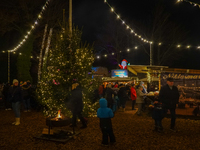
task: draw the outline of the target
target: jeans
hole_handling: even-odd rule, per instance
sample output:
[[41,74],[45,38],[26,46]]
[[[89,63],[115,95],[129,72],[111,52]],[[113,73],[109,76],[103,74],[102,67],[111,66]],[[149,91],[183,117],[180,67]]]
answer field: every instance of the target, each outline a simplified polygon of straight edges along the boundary
[[142,107],[143,103],[138,103],[138,109],[137,114],[140,115],[142,110]]
[[158,129],[163,130],[162,121],[163,120],[155,120],[155,129],[157,130]]
[[23,99],[25,110],[30,110],[30,98],[26,98],[28,99]]
[[113,129],[111,128],[109,129],[101,128],[102,134],[102,144],[108,145],[108,136],[110,138],[110,142],[112,143],[116,142],[115,137],[113,131]]
[[14,102],[16,103],[12,103],[12,107],[16,118],[20,118],[20,104],[21,106],[20,102]]
[[169,127],[173,129],[175,127],[175,123],[176,117],[175,108],[170,108],[169,111],[170,109],[171,121],[171,127]]
[[134,110],[134,105],[135,107],[136,100],[132,100],[132,110]]

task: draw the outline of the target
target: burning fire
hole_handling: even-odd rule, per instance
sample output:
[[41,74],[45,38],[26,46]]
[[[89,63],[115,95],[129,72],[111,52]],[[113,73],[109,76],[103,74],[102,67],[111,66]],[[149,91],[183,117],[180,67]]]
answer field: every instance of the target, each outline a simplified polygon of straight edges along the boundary
[[61,112],[59,109],[56,119],[57,117],[57,119],[62,118],[60,111]]

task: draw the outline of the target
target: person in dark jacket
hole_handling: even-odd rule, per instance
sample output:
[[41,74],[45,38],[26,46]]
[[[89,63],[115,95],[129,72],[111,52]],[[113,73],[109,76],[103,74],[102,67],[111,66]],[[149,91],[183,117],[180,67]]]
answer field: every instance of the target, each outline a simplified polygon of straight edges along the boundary
[[12,103],[12,107],[15,115],[16,121],[12,123],[15,125],[19,125],[20,123],[20,107],[22,99],[22,91],[20,85],[19,87],[19,83],[17,79],[14,79],[13,81],[13,85],[14,86],[10,87],[8,96],[9,98],[8,97],[9,101],[13,102]]
[[102,145],[107,146],[108,144],[108,136],[110,139],[110,143],[112,144],[116,142],[115,137],[113,132],[111,118],[115,117],[114,116],[114,115],[111,109],[107,107],[107,100],[103,98],[99,100],[100,107],[97,111],[97,117],[100,118],[100,126],[102,133]]
[[82,95],[82,89],[79,85],[78,83],[74,83],[73,85],[72,83],[72,90],[70,100],[70,108],[73,115],[72,119],[72,123],[71,127],[76,127],[76,120],[77,116],[81,121],[82,123],[82,127],[81,127],[82,129],[87,127],[86,121],[82,115],[83,106]]
[[8,95],[10,87],[10,83],[8,83],[4,86],[3,91],[4,98],[5,106],[5,110],[12,110],[11,107],[12,109],[12,104],[11,103],[8,99]]
[[170,110],[171,118],[171,125],[170,129],[175,132],[177,131],[173,128],[175,127],[176,113],[175,115],[176,104],[178,104],[179,100],[179,93],[178,89],[174,84],[173,78],[167,78],[167,84],[162,87],[159,94],[159,101],[162,102],[163,106],[164,109],[169,110]]
[[108,107],[112,109],[113,108],[114,98],[115,93],[114,92],[112,89],[112,88],[111,84],[108,84],[105,92],[105,99],[107,100],[108,106]]
[[28,112],[26,111],[30,112],[31,111],[30,108],[30,86],[27,85],[27,82],[23,82],[25,83],[22,85],[22,93],[24,105],[24,110],[25,108],[24,112]]
[[122,106],[124,112],[125,110],[126,101],[130,98],[128,98],[128,93],[127,89],[124,85],[120,85],[118,95],[120,102],[121,107]]

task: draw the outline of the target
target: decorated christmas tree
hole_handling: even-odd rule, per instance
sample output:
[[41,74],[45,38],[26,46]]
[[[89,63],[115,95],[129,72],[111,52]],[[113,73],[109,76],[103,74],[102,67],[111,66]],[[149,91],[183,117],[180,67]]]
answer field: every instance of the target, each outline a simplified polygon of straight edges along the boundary
[[44,58],[42,76],[40,83],[38,84],[38,88],[37,92],[39,100],[44,107],[44,115],[49,116],[56,116],[59,109],[66,116],[71,116],[70,110],[67,106],[67,102],[69,101],[71,91],[72,83],[77,82],[80,84],[83,90],[83,100],[84,106],[83,113],[85,117],[90,117],[96,115],[96,107],[97,103],[92,103],[92,98],[94,91],[98,86],[98,83],[92,77],[92,75],[88,73],[91,72],[92,65],[94,61],[93,49],[90,45],[86,44],[82,44],[81,39],[82,31],[74,27],[72,31],[72,37],[68,29],[66,29],[61,33],[53,36],[48,56],[45,60]]

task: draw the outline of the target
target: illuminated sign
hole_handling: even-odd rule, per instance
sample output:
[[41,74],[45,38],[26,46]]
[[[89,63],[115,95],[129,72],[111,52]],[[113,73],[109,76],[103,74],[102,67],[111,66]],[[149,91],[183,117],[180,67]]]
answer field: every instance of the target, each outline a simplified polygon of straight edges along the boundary
[[111,70],[111,77],[128,77],[128,71],[124,69],[120,69],[116,70]]

